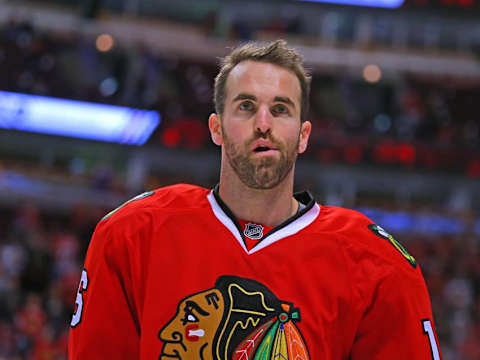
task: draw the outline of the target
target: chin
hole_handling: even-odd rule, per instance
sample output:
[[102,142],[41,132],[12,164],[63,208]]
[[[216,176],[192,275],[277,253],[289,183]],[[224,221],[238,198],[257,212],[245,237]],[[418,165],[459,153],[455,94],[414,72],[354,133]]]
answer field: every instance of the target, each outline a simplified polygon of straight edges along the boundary
[[177,359],[181,360],[183,358],[178,354],[174,355],[166,354],[162,353],[159,358],[161,360],[166,360]]
[[162,351],[162,352],[159,357],[160,360],[168,360],[175,359],[182,360],[183,358],[180,354],[176,349],[170,350],[167,352],[164,351],[166,350],[165,347]]
[[279,183],[278,179],[276,179],[266,182],[256,182],[248,186],[251,187],[251,188],[259,190],[267,190],[272,189],[278,186],[281,182],[281,180]]

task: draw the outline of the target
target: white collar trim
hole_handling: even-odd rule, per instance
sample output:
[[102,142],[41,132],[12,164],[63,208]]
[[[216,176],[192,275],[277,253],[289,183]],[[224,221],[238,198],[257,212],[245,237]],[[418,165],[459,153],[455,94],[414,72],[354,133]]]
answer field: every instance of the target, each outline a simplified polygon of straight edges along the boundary
[[293,235],[311,224],[318,216],[320,212],[320,207],[316,202],[313,207],[304,214],[289,224],[276,231],[265,239],[259,242],[256,246],[249,250],[246,247],[239,231],[232,220],[222,209],[216,200],[212,190],[207,196],[207,198],[216,217],[232,234],[236,239],[240,245],[247,254],[252,254],[286,237]]

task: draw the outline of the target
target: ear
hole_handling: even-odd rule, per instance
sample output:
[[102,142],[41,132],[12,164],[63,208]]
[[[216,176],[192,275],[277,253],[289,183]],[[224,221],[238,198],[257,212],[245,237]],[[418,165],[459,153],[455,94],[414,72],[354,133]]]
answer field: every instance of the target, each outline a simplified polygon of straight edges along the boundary
[[215,113],[212,113],[209,117],[208,124],[212,140],[216,145],[220,146],[224,143],[220,116]]
[[304,152],[307,148],[309,138],[311,131],[311,125],[310,121],[306,121],[301,124],[300,136],[298,148],[298,153],[300,154]]

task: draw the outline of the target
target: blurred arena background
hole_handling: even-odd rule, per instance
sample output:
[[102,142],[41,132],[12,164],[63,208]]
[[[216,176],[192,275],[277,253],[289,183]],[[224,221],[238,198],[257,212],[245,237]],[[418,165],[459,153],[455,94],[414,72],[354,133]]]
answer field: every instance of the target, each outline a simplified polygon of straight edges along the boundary
[[296,187],[311,190],[320,203],[358,208],[398,238],[421,264],[430,291],[440,344],[445,360],[480,359],[480,118],[480,0],[352,0],[353,5],[289,0],[102,0],[0,0],[0,359],[65,359],[68,330],[85,253],[95,223],[108,211],[142,191],[177,182],[189,182],[211,187],[218,181],[219,151],[209,140],[207,117],[212,111],[212,85],[220,56],[240,41],[284,38],[303,53],[313,76],[310,118],[314,128],[308,153],[299,160]]

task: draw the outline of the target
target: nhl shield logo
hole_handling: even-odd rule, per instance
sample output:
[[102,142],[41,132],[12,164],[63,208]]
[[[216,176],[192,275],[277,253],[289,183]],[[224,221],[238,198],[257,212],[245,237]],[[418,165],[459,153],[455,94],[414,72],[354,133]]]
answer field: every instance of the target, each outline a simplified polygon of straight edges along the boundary
[[261,239],[263,236],[263,226],[257,224],[247,223],[244,230],[244,235],[249,238],[255,240]]

